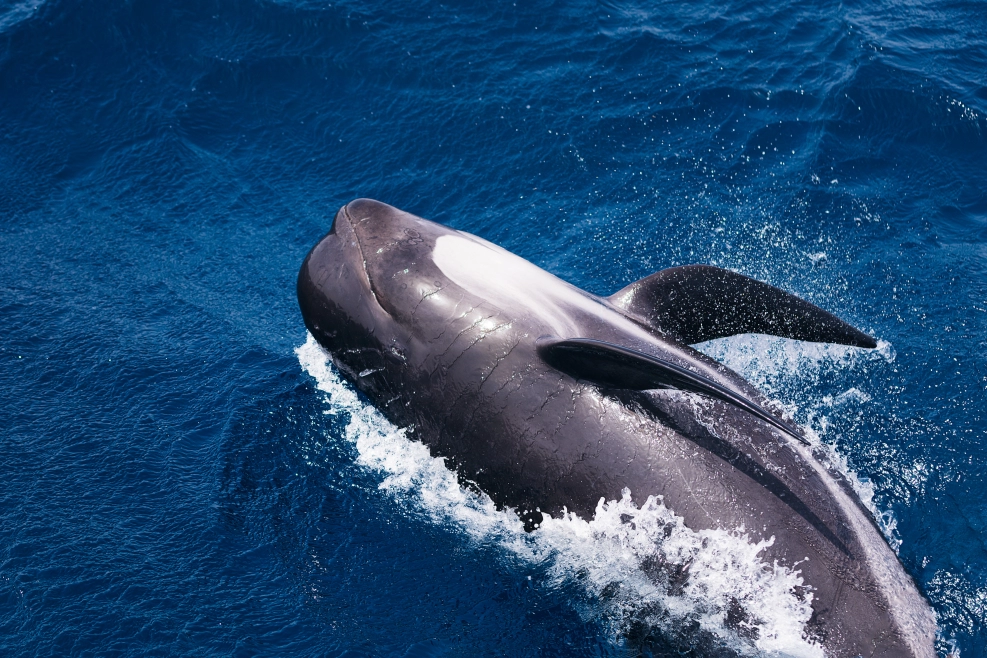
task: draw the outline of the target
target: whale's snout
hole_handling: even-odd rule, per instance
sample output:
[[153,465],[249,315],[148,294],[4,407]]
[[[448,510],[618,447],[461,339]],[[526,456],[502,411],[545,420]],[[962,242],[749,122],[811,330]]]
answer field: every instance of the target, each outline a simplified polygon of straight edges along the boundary
[[342,345],[347,334],[356,334],[375,324],[375,310],[367,302],[373,298],[360,244],[348,206],[343,206],[335,215],[329,230],[312,249],[303,261],[297,280],[297,293],[299,305],[306,327],[323,345]]
[[436,231],[449,232],[445,228],[383,203],[369,199],[355,199],[338,210],[328,231],[308,254],[300,268],[297,285],[298,301],[307,328],[318,341],[331,349],[365,349],[370,344],[393,339],[389,329],[396,314],[420,301],[422,282],[432,283],[437,280],[436,273],[429,271],[421,281],[418,270],[427,259]]
[[386,221],[388,217],[407,214],[395,208],[382,202],[371,199],[362,198],[358,198],[346,204],[342,210],[352,222],[361,224],[366,223],[373,224],[382,221]]
[[367,262],[379,260],[378,256],[390,250],[396,244],[420,232],[428,222],[384,203],[370,199],[360,198],[345,205],[337,215],[333,228],[338,224],[350,229]]
[[[373,224],[377,216],[385,214],[387,209],[395,210],[382,202],[366,199],[357,199],[341,207],[334,216],[328,231],[312,251],[317,250],[321,243],[334,238],[351,240],[351,246],[358,246],[356,241],[357,237],[354,229],[356,224],[360,224],[365,229],[367,224]],[[358,218],[355,222],[354,217]]]

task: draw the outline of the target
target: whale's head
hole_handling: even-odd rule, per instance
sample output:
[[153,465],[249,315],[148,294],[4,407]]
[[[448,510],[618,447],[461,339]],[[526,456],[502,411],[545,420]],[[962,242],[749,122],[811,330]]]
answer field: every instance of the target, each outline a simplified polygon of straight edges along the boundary
[[298,279],[298,298],[305,324],[314,337],[332,353],[336,362],[353,376],[362,371],[379,367],[375,360],[401,358],[413,338],[415,313],[424,297],[448,285],[448,280],[432,261],[431,255],[438,238],[459,232],[372,200],[358,199],[338,210],[330,231],[310,252],[302,264]]

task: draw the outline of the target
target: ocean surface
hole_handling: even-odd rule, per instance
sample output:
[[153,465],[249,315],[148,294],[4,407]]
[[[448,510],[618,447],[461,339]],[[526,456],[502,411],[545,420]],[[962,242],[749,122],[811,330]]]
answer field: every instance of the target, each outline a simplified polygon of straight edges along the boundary
[[[633,656],[642,613],[663,606],[685,623],[714,623],[724,588],[750,585],[778,641],[750,649],[753,656],[818,655],[799,643],[798,611],[785,608],[789,574],[745,569],[757,551],[733,536],[697,549],[681,529],[700,590],[665,598],[640,590],[619,518],[628,501],[614,501],[591,523],[560,523],[529,535],[373,411],[309,343],[294,297],[297,268],[343,203],[367,196],[486,238],[589,291],[607,294],[662,267],[707,262],[771,282],[828,309],[881,339],[874,352],[745,335],[699,346],[755,382],[830,446],[878,514],[889,540],[939,616],[941,654],[987,657],[987,3],[958,0],[647,2],[316,2],[308,0],[0,0],[0,656]],[[721,557],[734,566],[732,581],[716,580]]]

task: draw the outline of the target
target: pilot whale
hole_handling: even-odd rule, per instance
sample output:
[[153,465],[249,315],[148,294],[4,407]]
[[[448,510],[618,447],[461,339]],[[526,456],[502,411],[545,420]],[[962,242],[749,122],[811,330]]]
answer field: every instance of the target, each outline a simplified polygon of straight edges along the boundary
[[934,658],[935,616],[844,476],[824,464],[797,426],[741,376],[688,345],[733,334],[758,333],[873,349],[874,339],[812,304],[772,286],[720,268],[697,265],[662,270],[604,298],[583,291],[494,244],[372,200],[358,199],[338,210],[330,230],[304,258],[296,289],[304,323],[338,368],[394,423],[404,427],[456,470],[459,477],[484,491],[499,506],[514,509],[534,533],[546,514],[574,513],[591,519],[600,499],[618,500],[627,488],[639,502],[656,495],[692,529],[741,530],[757,542],[774,538],[762,556],[799,572],[811,593],[812,616],[804,632],[831,657]]

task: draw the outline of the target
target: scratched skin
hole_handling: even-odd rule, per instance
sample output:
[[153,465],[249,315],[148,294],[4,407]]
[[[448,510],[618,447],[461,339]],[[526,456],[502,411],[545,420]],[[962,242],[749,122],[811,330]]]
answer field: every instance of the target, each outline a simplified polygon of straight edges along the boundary
[[606,300],[577,289],[494,245],[370,200],[357,200],[338,211],[332,230],[307,256],[298,278],[299,301],[308,330],[329,351],[336,365],[395,423],[405,427],[454,467],[462,480],[483,489],[498,505],[513,507],[534,529],[544,512],[556,515],[565,509],[591,519],[599,499],[617,500],[626,486],[639,504],[656,494],[693,529],[742,529],[755,540],[775,538],[764,559],[799,569],[812,594],[813,616],[806,631],[834,658],[865,656],[932,658],[935,617],[843,476],[822,467],[809,448],[738,408],[693,392],[608,390],[573,378],[543,363],[535,343],[542,336],[593,338],[632,348],[690,368],[768,408],[771,404],[742,378],[702,354],[628,318]]

